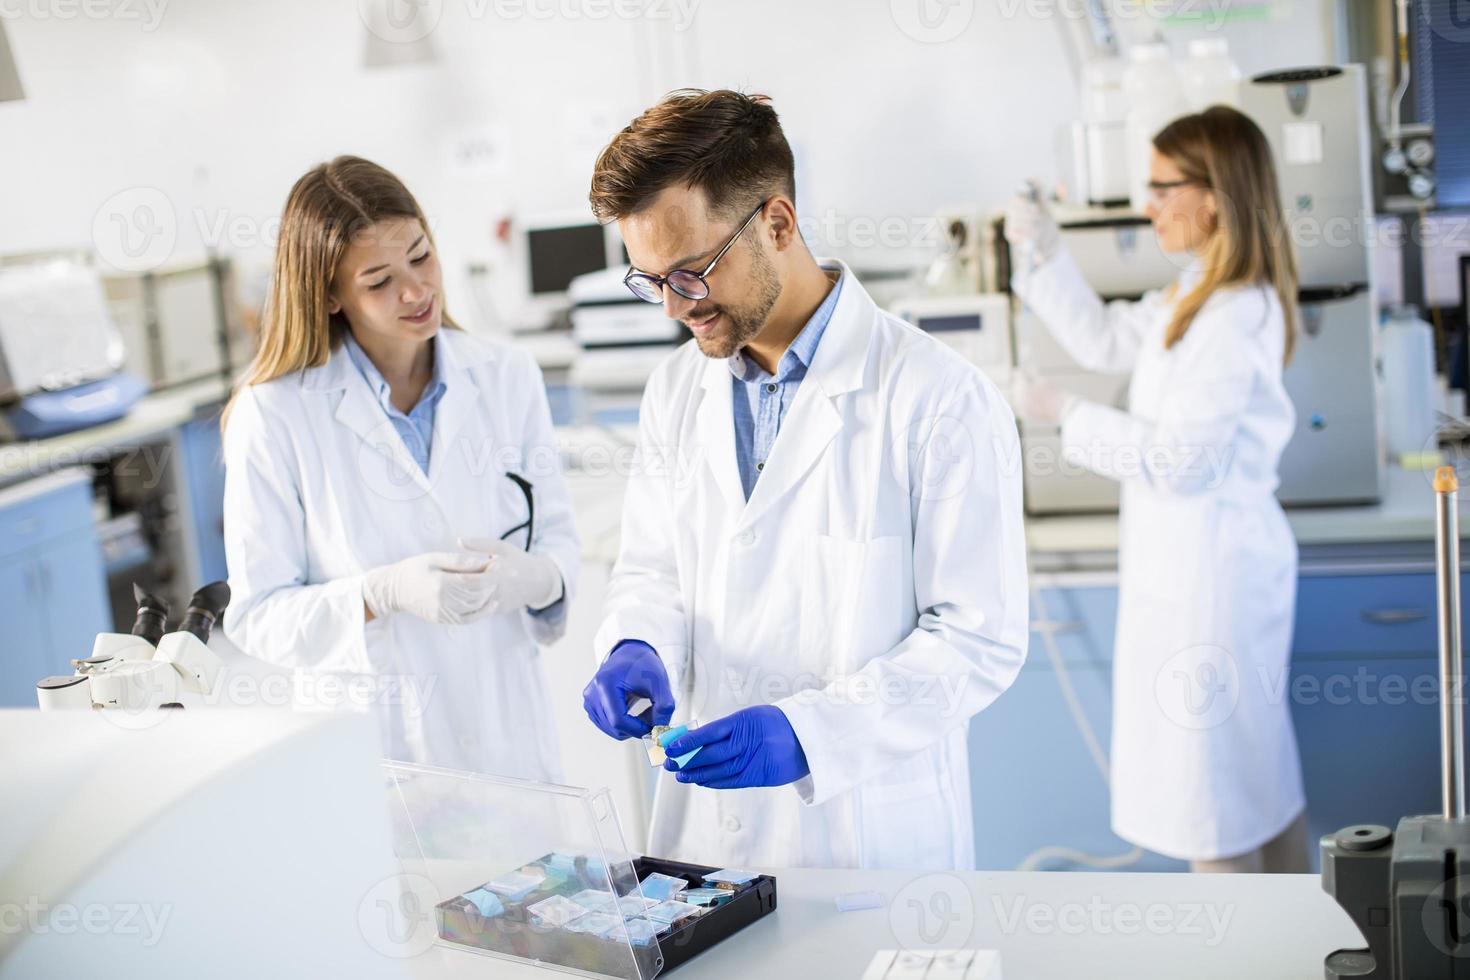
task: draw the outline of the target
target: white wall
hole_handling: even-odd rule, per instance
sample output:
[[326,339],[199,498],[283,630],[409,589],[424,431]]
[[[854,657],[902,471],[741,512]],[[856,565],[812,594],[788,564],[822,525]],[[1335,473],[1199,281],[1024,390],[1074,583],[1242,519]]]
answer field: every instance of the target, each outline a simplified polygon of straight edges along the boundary
[[[870,266],[907,262],[931,244],[926,219],[942,206],[999,204],[1023,176],[1053,174],[1056,135],[1077,107],[1061,31],[1074,0],[652,0],[421,0],[439,15],[429,39],[441,54],[437,65],[362,68],[367,32],[359,12],[402,0],[85,0],[106,16],[79,16],[82,0],[0,0],[29,99],[0,105],[0,254],[82,244],[115,256],[127,221],[163,228],[145,259],[193,260],[210,244],[260,262],[268,256],[272,225],[291,182],[313,163],[345,151],[368,156],[396,171],[414,190],[434,223],[451,277],[451,309],[473,324],[478,318],[463,289],[466,264],[487,261],[500,276],[502,307],[520,282],[513,258],[491,235],[500,215],[583,209],[590,166],[600,144],[637,111],[677,85],[741,87],[773,95],[799,158],[802,208],[824,251]],[[1223,2],[1231,21],[1220,28],[1246,72],[1329,59],[1328,0],[1176,0],[1174,7],[1208,12]],[[472,172],[451,164],[452,150],[469,136],[499,161]],[[1167,35],[1180,43],[1208,28],[1166,23]],[[915,4],[942,15],[934,32],[922,29]],[[1121,22],[1127,34],[1156,24],[1135,19]],[[616,16],[629,5],[645,4],[642,17]]]

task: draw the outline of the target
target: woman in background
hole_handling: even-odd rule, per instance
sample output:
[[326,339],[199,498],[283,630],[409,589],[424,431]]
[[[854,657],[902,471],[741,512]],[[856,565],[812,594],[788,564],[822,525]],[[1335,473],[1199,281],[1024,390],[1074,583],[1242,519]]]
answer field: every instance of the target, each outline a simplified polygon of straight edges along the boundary
[[1270,147],[1257,125],[1236,110],[1218,106],[1173,122],[1154,138],[1147,211],[1164,251],[1187,257],[1189,263],[1172,287],[1134,302],[1102,303],[1061,245],[1057,226],[1038,201],[1018,197],[1007,212],[1006,233],[1023,260],[1013,285],[1081,367],[1102,372],[1132,371],[1127,412],[1084,400],[1025,376],[1015,391],[1018,413],[1034,422],[1059,425],[1066,458],[1121,482],[1118,614],[1113,675],[1112,824],[1117,835],[1144,848],[1191,862],[1194,871],[1307,871],[1304,788],[1286,691],[1297,566],[1296,543],[1275,495],[1280,455],[1294,431],[1295,414],[1281,379],[1292,349],[1297,277],[1282,215]]
[[385,753],[392,758],[549,781],[559,780],[560,756],[537,645],[559,638],[581,554],[565,482],[554,449],[550,414],[540,371],[527,353],[469,336],[445,314],[440,263],[421,208],[397,177],[367,160],[341,156],[306,173],[292,188],[285,207],[258,351],[225,415],[225,534],[232,602],[225,623],[228,636],[252,656],[298,670],[297,698],[311,703],[370,702],[381,719]]

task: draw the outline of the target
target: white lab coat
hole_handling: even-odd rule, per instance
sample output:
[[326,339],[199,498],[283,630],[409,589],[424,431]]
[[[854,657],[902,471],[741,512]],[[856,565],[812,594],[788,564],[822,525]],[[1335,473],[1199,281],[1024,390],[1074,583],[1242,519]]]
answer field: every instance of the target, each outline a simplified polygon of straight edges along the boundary
[[1119,602],[1113,674],[1112,825],[1119,837],[1180,860],[1218,859],[1251,851],[1281,833],[1305,807],[1300,764],[1286,695],[1297,568],[1297,546],[1275,494],[1279,458],[1294,429],[1295,412],[1282,383],[1284,322],[1280,301],[1270,286],[1225,288],[1210,297],[1178,344],[1166,351],[1163,340],[1175,299],[1199,279],[1197,264],[1184,271],[1173,294],[1151,293],[1138,302],[1101,303],[1065,251],[1016,281],[1017,291],[1079,364],[1090,371],[1132,371],[1128,411],[1083,401],[1065,415],[1062,430],[1064,458],[1121,481]]
[[783,787],[713,791],[659,773],[648,853],[720,866],[952,869],[974,865],[967,722],[1010,686],[1024,660],[1027,638],[1027,596],[1017,431],[1006,401],[977,369],[934,339],[880,310],[847,270],[839,301],[748,503],[743,496],[734,447],[731,368],[687,343],[655,370],[641,404],[637,460],[625,500],[621,544],[596,642],[601,657],[626,637],[652,643],[669,671],[678,704],[674,720],[708,722],[753,704],[777,704],[787,715],[810,764],[810,776]]
[[[363,377],[340,345],[325,364],[241,390],[226,428],[224,526],[232,600],[225,617],[226,632],[246,653],[278,665],[299,669],[295,700],[306,705],[376,707],[388,758],[550,781],[560,779],[560,754],[537,644],[554,642],[565,628],[565,605],[546,617],[510,611],[458,626],[434,624],[404,612],[364,622],[363,572],[429,551],[457,551],[456,537],[498,537],[527,518],[524,494],[504,473],[517,472],[534,485],[536,540],[531,550],[549,556],[561,571],[569,603],[578,573],[580,549],[539,370],[529,354],[446,328],[439,351],[446,390],[437,407],[427,476],[418,468]],[[525,530],[507,539],[525,547]]]

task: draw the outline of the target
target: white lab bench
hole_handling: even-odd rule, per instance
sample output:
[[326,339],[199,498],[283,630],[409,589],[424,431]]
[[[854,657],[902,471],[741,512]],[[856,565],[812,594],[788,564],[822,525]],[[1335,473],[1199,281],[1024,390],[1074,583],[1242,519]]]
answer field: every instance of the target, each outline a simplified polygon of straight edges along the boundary
[[122,418],[109,423],[47,439],[20,443],[0,444],[0,486],[65,467],[97,462],[116,448],[141,444],[164,435],[193,418],[199,409],[221,402],[228,395],[228,387],[222,379],[212,378],[145,396]]
[[[1285,513],[1303,552],[1316,546],[1357,545],[1414,541],[1433,542],[1435,502],[1431,486],[1433,471],[1412,471],[1391,467],[1386,471],[1383,496],[1380,503],[1350,506],[1289,508]],[[1115,569],[1119,522],[1116,513],[1027,517],[1027,544],[1031,555],[1043,557],[1042,568],[1054,569],[1099,567],[1099,561],[1082,556],[1109,556]]]
[[[876,951],[897,948],[978,948],[999,950],[1006,980],[1077,977],[1093,980],[1241,980],[1298,980],[1322,976],[1324,956],[1337,949],[1362,946],[1358,930],[1312,875],[1074,874],[1023,872],[918,874],[898,871],[770,870],[777,880],[777,909],[762,919],[684,964],[675,975],[684,980],[742,977],[859,979]],[[558,975],[532,966],[436,946],[410,963],[417,980],[451,980],[541,978]],[[843,913],[833,903],[840,893],[881,892],[886,907]]]

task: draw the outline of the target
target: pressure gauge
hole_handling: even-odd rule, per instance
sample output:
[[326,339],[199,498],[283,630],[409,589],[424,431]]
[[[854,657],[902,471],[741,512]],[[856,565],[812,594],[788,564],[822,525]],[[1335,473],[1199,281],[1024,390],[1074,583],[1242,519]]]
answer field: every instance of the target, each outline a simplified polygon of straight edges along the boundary
[[1408,162],[1418,168],[1426,167],[1434,161],[1434,144],[1428,139],[1417,139],[1408,143],[1405,150]]
[[1434,195],[1436,187],[1435,179],[1423,173],[1414,173],[1409,175],[1407,182],[1409,193],[1414,197],[1421,200],[1426,200]]
[[1405,154],[1401,147],[1391,147],[1385,150],[1383,157],[1383,166],[1390,174],[1402,174],[1407,168],[1407,162]]

